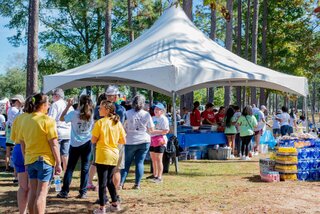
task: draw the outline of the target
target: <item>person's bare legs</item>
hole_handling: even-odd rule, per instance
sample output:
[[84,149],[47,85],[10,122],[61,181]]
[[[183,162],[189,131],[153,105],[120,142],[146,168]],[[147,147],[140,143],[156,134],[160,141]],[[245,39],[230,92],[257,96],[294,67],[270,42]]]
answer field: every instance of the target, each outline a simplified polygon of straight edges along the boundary
[[49,182],[46,182],[38,181],[37,190],[37,194],[35,202],[35,210],[37,214],[43,214],[45,213],[46,203],[46,199],[48,191],[48,186]]
[[150,152],[150,157],[152,161],[153,175],[155,177],[157,177],[157,169],[156,171],[157,167],[156,164],[156,160],[155,153],[154,152]]
[[5,161],[6,170],[7,170],[11,169],[9,168],[10,162],[11,150],[11,146],[6,146],[6,150]]
[[157,178],[162,179],[163,167],[163,163],[162,161],[163,157],[163,153],[155,153],[155,158],[156,166],[156,170],[155,168],[157,176],[155,177],[159,177]]
[[35,214],[36,212],[35,208],[35,204],[37,193],[38,180],[36,179],[29,179],[30,184],[30,188],[29,192],[30,191],[29,195],[28,204],[29,213],[31,214]]
[[17,192],[17,199],[19,211],[20,214],[26,214],[27,212],[28,193],[29,189],[28,184],[28,176],[27,172],[21,172],[23,173],[18,173],[19,187],[18,191]]
[[66,171],[68,160],[68,155],[63,155],[61,156],[62,166],[63,170]]
[[89,175],[88,186],[93,186],[93,179],[96,173],[96,166],[91,163],[91,165],[89,171]]
[[255,145],[254,152],[260,152],[260,147],[259,149],[261,135],[261,131],[259,131],[259,133],[254,136],[255,141]]

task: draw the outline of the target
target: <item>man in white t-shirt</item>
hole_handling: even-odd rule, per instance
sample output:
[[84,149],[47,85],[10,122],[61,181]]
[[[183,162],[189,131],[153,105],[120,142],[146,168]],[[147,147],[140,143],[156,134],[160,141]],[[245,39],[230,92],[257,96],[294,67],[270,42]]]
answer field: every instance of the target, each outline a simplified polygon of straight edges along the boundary
[[[64,121],[60,121],[60,118],[62,113],[66,107],[66,103],[64,100],[64,91],[60,88],[58,88],[53,91],[53,96],[52,98],[54,102],[52,104],[49,110],[49,111],[48,115],[53,118],[56,122],[58,135],[58,139],[60,146],[60,150],[61,158],[64,170],[66,169],[68,160],[70,144],[71,126],[71,124]],[[74,108],[70,107],[68,112],[72,111],[73,109]]]

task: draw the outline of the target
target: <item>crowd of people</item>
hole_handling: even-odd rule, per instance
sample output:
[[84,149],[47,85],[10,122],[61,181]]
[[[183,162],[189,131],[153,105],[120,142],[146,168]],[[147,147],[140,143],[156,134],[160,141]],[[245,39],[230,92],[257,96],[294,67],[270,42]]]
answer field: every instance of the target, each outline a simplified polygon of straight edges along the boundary
[[[307,123],[305,118],[302,114],[299,120],[293,108],[289,114],[288,112],[288,108],[284,106],[276,111],[276,112],[272,117],[272,121],[267,121],[268,111],[266,106],[262,105],[259,109],[254,104],[251,106],[245,106],[241,112],[239,106],[231,105],[227,107],[222,106],[217,110],[212,103],[207,103],[203,112],[199,111],[200,104],[197,100],[193,105],[193,109],[189,112],[187,108],[183,108],[183,114],[181,118],[181,124],[185,126],[192,126],[193,129],[204,128],[207,126],[211,126],[216,127],[215,131],[222,132],[226,135],[227,142],[226,146],[231,149],[231,159],[238,157],[243,160],[249,160],[254,155],[258,155],[260,151],[260,139],[267,127],[272,128],[274,138],[276,138],[280,136],[292,134],[294,131],[298,132],[301,126],[304,132]],[[251,142],[255,143],[251,146]]]
[[[163,182],[162,173],[163,169],[162,158],[168,140],[166,135],[169,131],[169,122],[166,116],[165,106],[161,103],[154,104],[152,116],[145,108],[145,97],[139,94],[134,97],[130,106],[118,105],[119,91],[116,86],[109,86],[105,93],[100,95],[96,107],[89,95],[82,95],[76,104],[74,99],[64,99],[64,91],[58,88],[53,91],[51,104],[48,96],[42,93],[34,94],[24,100],[22,96],[18,95],[11,98],[11,106],[8,110],[8,119],[6,123],[6,144],[7,152],[6,156],[7,170],[9,170],[9,166],[11,154],[16,176],[19,186],[17,193],[18,208],[20,213],[45,213],[47,193],[54,175],[63,175],[62,190],[57,194],[57,198],[68,198],[74,171],[79,159],[81,160],[79,194],[77,198],[86,200],[88,189],[97,189],[99,206],[93,213],[101,213],[120,210],[120,201],[119,190],[123,188],[132,162],[135,162],[135,183],[131,188],[140,189],[144,171],[144,161],[149,151],[153,168],[153,175],[148,177],[155,183]],[[93,178],[97,174],[98,179],[98,186],[93,185]],[[110,204],[106,192],[107,187],[111,199]]]
[[[81,96],[78,103],[73,99],[65,99],[63,90],[59,88],[55,89],[52,94],[52,102],[49,101],[49,97],[42,93],[33,94],[25,100],[20,94],[11,98],[11,106],[8,110],[7,121],[1,121],[1,125],[5,125],[6,135],[6,170],[9,170],[11,153],[14,166],[15,181],[19,183],[17,194],[19,213],[45,213],[46,201],[49,187],[54,175],[63,175],[62,190],[57,194],[57,198],[68,198],[74,171],[80,158],[81,162],[79,194],[77,198],[86,199],[88,189],[97,189],[99,206],[93,213],[102,213],[121,210],[119,191],[125,184],[132,162],[135,164],[135,181],[132,189],[140,189],[144,171],[144,161],[149,151],[152,162],[153,175],[146,177],[155,183],[163,183],[163,157],[168,139],[166,135],[170,130],[165,106],[160,102],[151,107],[151,112],[145,109],[145,97],[137,94],[129,105],[118,105],[119,89],[115,86],[109,86],[105,93],[100,95],[95,106],[90,96],[86,95]],[[267,110],[263,104],[260,109],[255,106],[245,106],[242,111],[236,106],[222,107],[215,109],[212,103],[208,103],[202,113],[199,109],[200,103],[196,101],[191,112],[184,108],[181,120],[186,125],[190,125],[194,127],[207,126],[216,126],[216,130],[225,133],[228,147],[232,150],[231,158],[238,156],[244,160],[250,160],[249,152],[251,139],[254,139],[253,153],[258,154],[260,138],[268,122],[266,118]],[[298,123],[304,123],[303,117],[298,121],[295,114],[289,113],[285,106],[272,117],[273,122],[272,127],[274,136],[291,134]],[[98,186],[94,185],[93,179],[96,173],[98,177]],[[110,203],[106,193],[107,188],[111,198]]]

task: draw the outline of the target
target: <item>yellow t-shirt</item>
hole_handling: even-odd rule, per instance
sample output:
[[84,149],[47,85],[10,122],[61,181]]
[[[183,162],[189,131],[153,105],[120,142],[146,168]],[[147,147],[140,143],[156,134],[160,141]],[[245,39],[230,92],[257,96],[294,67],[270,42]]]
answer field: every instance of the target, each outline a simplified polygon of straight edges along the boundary
[[100,164],[116,166],[118,162],[119,154],[118,143],[120,139],[124,139],[126,134],[124,129],[121,123],[119,122],[115,125],[113,125],[113,121],[109,118],[106,117],[101,119],[96,122],[92,131],[92,136],[96,137],[98,140],[96,144],[96,163]]
[[55,164],[55,159],[52,152],[48,141],[52,139],[59,138],[57,133],[55,120],[46,115],[42,113],[37,112],[29,114],[29,116],[25,117],[21,124],[21,140],[23,140],[25,144],[25,165],[31,164],[37,161],[40,155],[46,163],[52,166],[56,165]]
[[21,137],[21,133],[20,130],[21,124],[24,118],[26,118],[27,115],[28,117],[28,113],[24,113],[16,117],[13,123],[11,128],[11,132],[10,139],[14,142],[16,143],[14,144],[20,144]]

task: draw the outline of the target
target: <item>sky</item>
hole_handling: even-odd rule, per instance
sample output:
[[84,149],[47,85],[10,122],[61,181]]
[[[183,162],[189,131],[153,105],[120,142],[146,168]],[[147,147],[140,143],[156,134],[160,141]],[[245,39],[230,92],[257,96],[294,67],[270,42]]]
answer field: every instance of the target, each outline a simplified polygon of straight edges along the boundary
[[9,19],[0,16],[0,68],[0,74],[4,74],[6,72],[7,68],[17,65],[18,66],[23,64],[26,59],[27,48],[26,46],[14,47],[10,44],[7,38],[15,34],[15,30],[11,30],[5,27],[5,25],[9,23]]

